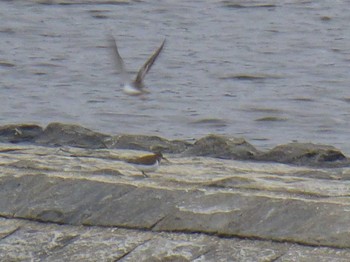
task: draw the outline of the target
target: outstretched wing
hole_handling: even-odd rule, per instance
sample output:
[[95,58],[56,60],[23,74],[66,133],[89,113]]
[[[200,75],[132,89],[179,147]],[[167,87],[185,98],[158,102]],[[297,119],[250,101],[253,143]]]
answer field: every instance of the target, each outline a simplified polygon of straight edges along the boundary
[[113,60],[115,64],[116,68],[121,75],[124,83],[125,83],[129,82],[128,75],[125,68],[124,62],[118,51],[118,50],[115,38],[112,36],[110,36],[109,39],[109,43],[110,47],[113,52],[112,57],[113,55]]
[[142,83],[145,76],[151,68],[155,61],[159,55],[163,48],[165,43],[165,38],[160,46],[152,55],[140,69],[138,73],[134,82],[138,85],[142,86]]

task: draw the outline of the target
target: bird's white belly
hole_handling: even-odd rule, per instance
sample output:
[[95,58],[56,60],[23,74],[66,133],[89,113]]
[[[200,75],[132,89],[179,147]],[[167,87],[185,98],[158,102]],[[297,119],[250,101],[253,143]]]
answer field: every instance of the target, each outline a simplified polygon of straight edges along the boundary
[[123,90],[126,94],[131,95],[138,95],[142,94],[142,91],[136,88],[129,84],[125,84],[123,88]]

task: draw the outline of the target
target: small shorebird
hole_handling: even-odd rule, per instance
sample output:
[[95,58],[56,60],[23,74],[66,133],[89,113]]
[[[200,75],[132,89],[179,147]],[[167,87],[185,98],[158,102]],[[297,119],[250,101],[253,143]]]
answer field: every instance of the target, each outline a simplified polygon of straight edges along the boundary
[[110,36],[110,45],[113,50],[115,63],[118,71],[121,72],[123,80],[123,90],[126,94],[131,95],[140,95],[146,93],[150,93],[145,88],[143,81],[146,75],[149,71],[162,50],[165,43],[165,38],[159,48],[154,52],[140,69],[136,77],[133,81],[130,81],[125,68],[124,62],[118,51],[116,41],[114,37]]
[[145,177],[148,177],[145,172],[151,172],[156,170],[159,166],[162,159],[168,161],[160,152],[149,155],[147,155],[131,159],[126,160],[126,162],[132,165],[139,170],[140,170]]

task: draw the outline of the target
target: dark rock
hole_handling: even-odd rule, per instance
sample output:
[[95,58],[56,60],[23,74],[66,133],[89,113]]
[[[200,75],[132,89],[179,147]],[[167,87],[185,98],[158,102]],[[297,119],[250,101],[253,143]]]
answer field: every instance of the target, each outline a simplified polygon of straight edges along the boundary
[[112,140],[106,141],[108,148],[140,150],[157,152],[158,151],[164,153],[180,153],[188,148],[193,145],[184,141],[176,140],[172,141],[162,138],[156,136],[136,135],[128,135],[126,134],[124,135],[115,136]]
[[104,140],[110,137],[107,135],[92,131],[89,129],[82,127],[78,125],[67,124],[57,123],[50,123],[46,128],[42,134],[35,140],[36,143],[41,145],[58,146],[69,146],[85,148],[90,148],[94,149],[99,148],[106,148]]
[[254,159],[255,155],[258,154],[258,150],[251,145],[242,138],[238,138],[228,137],[217,135],[209,135],[196,141],[193,146],[184,152],[184,156],[206,156],[225,159],[229,159],[248,160]]
[[302,165],[316,166],[325,167],[338,167],[350,165],[349,161],[344,154],[333,146],[312,144],[313,143],[290,143],[285,145],[281,145],[274,148],[266,153],[260,155],[257,160],[269,161],[289,164]]
[[43,132],[43,130],[40,126],[32,124],[21,124],[17,125],[13,124],[15,125],[7,125],[0,127],[0,142],[11,143],[21,143],[25,142],[30,143]]

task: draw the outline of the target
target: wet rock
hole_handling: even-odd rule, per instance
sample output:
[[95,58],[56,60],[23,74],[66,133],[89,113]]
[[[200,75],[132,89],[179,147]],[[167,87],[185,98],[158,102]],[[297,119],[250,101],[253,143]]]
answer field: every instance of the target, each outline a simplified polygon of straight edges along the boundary
[[89,129],[82,127],[78,125],[67,124],[57,123],[50,123],[45,129],[41,135],[35,139],[35,143],[40,145],[59,146],[69,146],[85,148],[106,148],[104,140],[110,137],[107,135],[92,131]]
[[15,125],[9,125],[1,126],[0,129],[0,142],[13,143],[30,143],[34,141],[36,137],[37,137],[42,134],[43,130],[40,126],[32,124],[21,124]]
[[125,149],[137,150],[150,151],[156,152],[157,151],[164,153],[178,153],[182,152],[191,146],[191,144],[187,142],[178,140],[171,141],[166,139],[155,136],[135,135],[128,135],[119,135],[108,141],[106,141],[108,148]]
[[305,165],[325,167],[339,167],[346,166],[350,164],[349,159],[340,151],[333,146],[321,145],[309,143],[291,143],[284,145],[280,145],[265,153],[260,155],[257,160],[269,161],[290,164],[301,165]]
[[258,154],[258,150],[251,145],[242,138],[237,138],[229,137],[218,135],[209,135],[196,141],[193,146],[187,150],[182,154],[185,156],[206,156],[225,159],[234,159],[245,160],[254,159],[255,155]]

